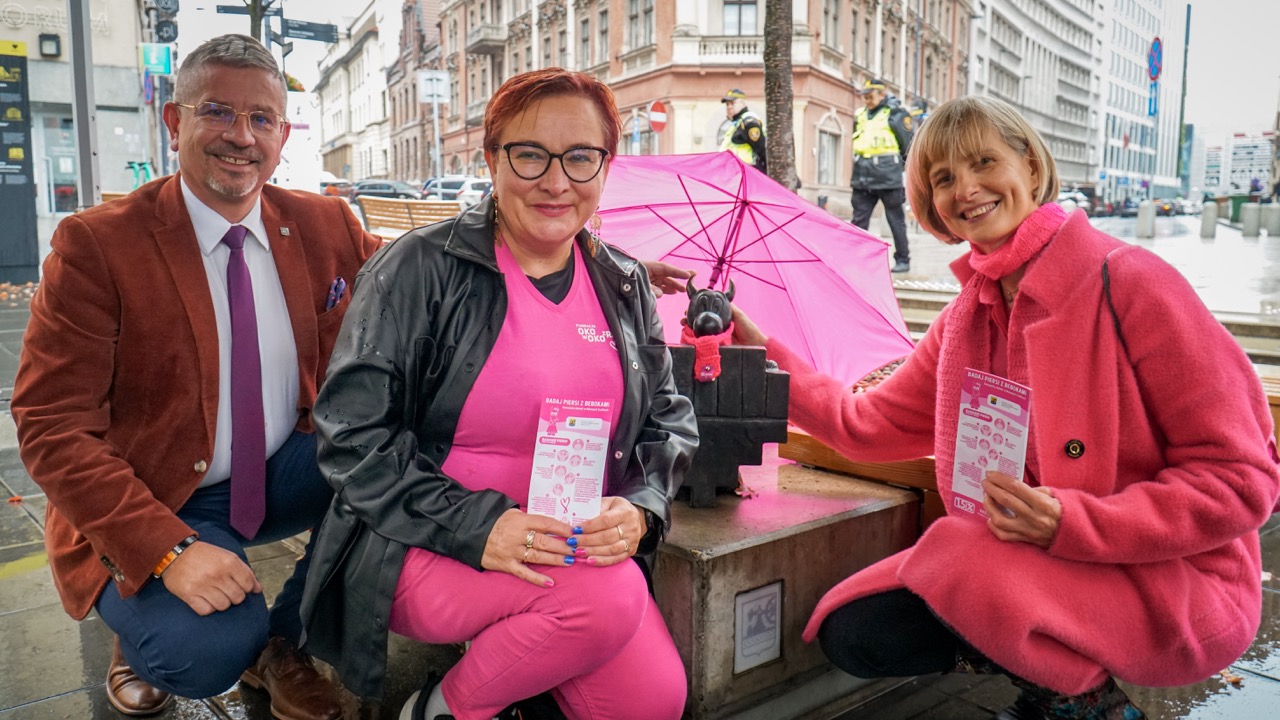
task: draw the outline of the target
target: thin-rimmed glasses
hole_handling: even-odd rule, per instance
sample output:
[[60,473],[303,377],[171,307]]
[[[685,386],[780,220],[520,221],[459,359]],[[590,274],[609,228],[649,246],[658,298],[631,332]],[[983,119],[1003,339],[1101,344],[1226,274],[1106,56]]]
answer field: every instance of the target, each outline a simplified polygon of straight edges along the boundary
[[206,102],[195,105],[174,102],[175,106],[191,109],[197,119],[206,124],[225,131],[231,128],[240,114],[246,116],[250,129],[255,135],[268,136],[280,134],[290,123],[283,117],[271,111],[237,111],[229,106],[212,102]]
[[510,166],[516,175],[525,180],[535,180],[546,174],[550,167],[552,159],[558,159],[567,178],[575,183],[586,183],[596,178],[610,152],[603,148],[587,146],[573,147],[561,153],[552,153],[542,146],[531,143],[508,143],[500,146],[506,153]]

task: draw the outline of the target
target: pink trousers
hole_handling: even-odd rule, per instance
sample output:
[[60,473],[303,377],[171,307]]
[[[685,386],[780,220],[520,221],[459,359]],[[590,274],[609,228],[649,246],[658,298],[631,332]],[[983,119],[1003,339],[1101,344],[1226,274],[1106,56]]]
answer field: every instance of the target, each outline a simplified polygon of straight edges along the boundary
[[442,689],[446,701],[458,720],[489,720],[509,704],[550,690],[569,720],[677,720],[682,714],[687,688],[683,664],[638,566],[633,561],[602,568],[584,565],[537,568],[556,582],[553,588],[541,588],[502,572],[479,572],[455,560],[413,547],[406,556],[394,598],[389,626],[392,631],[433,645],[471,640],[472,646],[445,676]]

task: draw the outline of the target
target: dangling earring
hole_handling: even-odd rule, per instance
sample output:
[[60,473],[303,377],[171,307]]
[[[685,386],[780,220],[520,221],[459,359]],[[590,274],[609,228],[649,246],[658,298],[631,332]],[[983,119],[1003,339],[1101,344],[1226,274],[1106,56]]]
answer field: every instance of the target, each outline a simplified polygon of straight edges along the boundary
[[498,206],[498,197],[496,192],[491,194],[493,205],[493,227],[495,244],[500,245],[502,244],[502,238],[500,232]]
[[595,256],[601,242],[600,231],[602,224],[602,219],[598,213],[593,213],[587,224],[586,229],[589,235],[589,239],[588,246],[591,256]]

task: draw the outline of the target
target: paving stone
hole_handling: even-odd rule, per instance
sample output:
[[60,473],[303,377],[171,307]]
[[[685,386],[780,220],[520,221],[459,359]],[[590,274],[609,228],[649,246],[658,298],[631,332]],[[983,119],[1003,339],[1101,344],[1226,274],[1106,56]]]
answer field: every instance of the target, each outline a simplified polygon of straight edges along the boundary
[[49,568],[43,541],[25,545],[11,546],[0,550],[0,616],[24,610],[50,605],[60,606]]
[[0,549],[34,543],[43,544],[43,531],[41,527],[34,519],[21,502],[0,502]]
[[[96,616],[79,623],[69,617],[58,602],[0,615],[0,705],[6,709],[102,685],[110,656],[111,633]],[[83,715],[72,715],[68,717],[87,717]]]
[[992,714],[984,709],[935,689],[931,685],[938,680],[936,675],[929,678],[913,680],[897,687],[840,716],[834,720],[988,720]]
[[42,494],[43,492],[27,473],[19,455],[17,447],[0,449],[0,483],[10,490],[11,495],[24,496]]
[[1280,591],[1263,589],[1262,622],[1254,642],[1239,661],[1235,665],[1256,674],[1265,676],[1280,689]]

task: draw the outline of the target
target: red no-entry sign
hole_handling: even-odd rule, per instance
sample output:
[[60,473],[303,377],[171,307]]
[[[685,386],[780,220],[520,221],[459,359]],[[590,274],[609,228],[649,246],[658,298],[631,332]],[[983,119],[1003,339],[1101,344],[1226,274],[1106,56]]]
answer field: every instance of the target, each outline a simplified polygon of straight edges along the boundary
[[655,100],[649,104],[647,111],[649,124],[652,131],[659,134],[665,127],[667,121],[667,117],[665,105],[661,101]]

